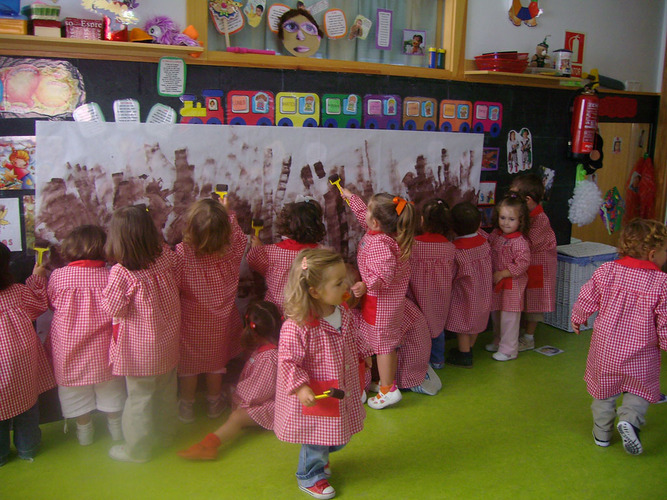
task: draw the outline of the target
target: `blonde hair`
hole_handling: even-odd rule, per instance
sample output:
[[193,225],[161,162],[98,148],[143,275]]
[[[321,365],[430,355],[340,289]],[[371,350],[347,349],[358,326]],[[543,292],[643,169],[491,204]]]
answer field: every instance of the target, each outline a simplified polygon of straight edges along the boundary
[[186,227],[183,234],[183,242],[194,248],[195,252],[198,256],[224,253],[230,244],[232,232],[231,226],[227,212],[223,205],[213,199],[202,199],[191,204],[186,213]]
[[325,248],[303,249],[296,257],[291,266],[284,292],[285,298],[284,306],[287,317],[299,324],[302,324],[322,316],[319,301],[310,295],[310,288],[318,289],[324,282],[327,269],[335,265],[344,263],[342,256],[333,250]]
[[667,229],[663,223],[654,220],[635,218],[628,224],[623,229],[619,238],[618,247],[619,256],[626,256],[641,259],[646,259],[650,250],[658,250],[664,245],[667,240]]
[[[397,209],[399,206],[395,200],[398,198],[386,193],[379,193],[372,196],[370,201],[368,207],[373,217],[378,220],[381,230],[395,239],[399,246],[400,250],[400,259],[405,262],[410,257],[417,226],[417,216],[415,208],[413,204],[409,202],[404,205],[399,215]],[[404,200],[398,199],[399,202]]]

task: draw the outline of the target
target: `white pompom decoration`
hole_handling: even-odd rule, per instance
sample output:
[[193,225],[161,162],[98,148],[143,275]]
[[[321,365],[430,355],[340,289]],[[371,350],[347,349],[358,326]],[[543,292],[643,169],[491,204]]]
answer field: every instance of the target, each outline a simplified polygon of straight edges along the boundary
[[582,180],[575,185],[573,196],[569,201],[569,217],[570,222],[579,226],[583,226],[593,222],[596,218],[603,202],[601,193],[597,185],[593,182],[589,180]]

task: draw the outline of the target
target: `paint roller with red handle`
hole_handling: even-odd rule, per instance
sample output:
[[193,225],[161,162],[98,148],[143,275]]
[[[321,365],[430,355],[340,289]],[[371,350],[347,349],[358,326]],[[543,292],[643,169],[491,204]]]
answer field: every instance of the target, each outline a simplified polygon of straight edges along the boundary
[[330,397],[336,399],[342,400],[345,396],[345,392],[341,389],[335,388],[331,388],[318,395],[316,395],[315,398],[316,400]]

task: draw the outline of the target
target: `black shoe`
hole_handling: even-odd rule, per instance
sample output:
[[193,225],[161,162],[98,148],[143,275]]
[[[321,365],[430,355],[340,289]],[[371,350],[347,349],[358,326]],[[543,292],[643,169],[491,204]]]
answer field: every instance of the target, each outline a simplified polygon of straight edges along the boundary
[[639,435],[640,433],[639,429],[627,421],[619,421],[617,425],[617,430],[622,438],[624,447],[627,453],[634,455],[638,455],[642,453],[643,449]]
[[453,348],[449,350],[449,351],[445,361],[446,364],[468,368],[472,368],[473,362],[473,357],[472,352],[460,352],[457,348]]

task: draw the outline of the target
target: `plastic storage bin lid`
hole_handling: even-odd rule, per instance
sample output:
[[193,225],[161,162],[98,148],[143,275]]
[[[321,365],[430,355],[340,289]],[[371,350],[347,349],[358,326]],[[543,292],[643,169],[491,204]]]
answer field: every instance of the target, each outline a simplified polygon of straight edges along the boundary
[[576,263],[583,265],[594,262],[601,262],[615,259],[617,254],[617,247],[595,242],[579,242],[573,244],[557,246],[558,256],[558,260],[568,262]]

